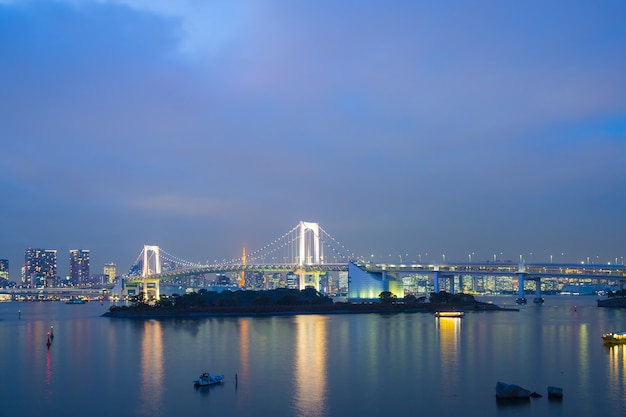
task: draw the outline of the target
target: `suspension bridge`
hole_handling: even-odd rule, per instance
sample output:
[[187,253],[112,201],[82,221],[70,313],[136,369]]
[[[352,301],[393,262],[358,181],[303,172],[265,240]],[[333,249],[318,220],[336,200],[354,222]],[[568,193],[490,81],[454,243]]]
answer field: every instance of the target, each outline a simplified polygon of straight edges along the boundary
[[401,299],[404,295],[401,276],[409,274],[427,275],[432,282],[434,291],[439,292],[442,282],[450,292],[454,292],[456,281],[461,288],[463,279],[481,277],[513,277],[517,283],[519,300],[525,301],[525,282],[535,282],[535,300],[541,300],[541,280],[547,278],[580,280],[612,283],[621,287],[626,281],[626,266],[617,264],[540,263],[512,262],[470,262],[416,263],[398,264],[384,263],[376,264],[359,259],[342,244],[334,238],[317,223],[300,221],[295,227],[262,248],[247,254],[244,248],[241,257],[208,264],[190,262],[169,253],[158,246],[146,244],[131,269],[136,272],[125,280],[122,295],[137,295],[143,291],[145,298],[156,299],[160,298],[159,285],[161,281],[200,276],[207,274],[229,274],[237,276],[236,287],[246,288],[246,277],[254,273],[286,273],[297,277],[294,288],[303,289],[310,286],[320,291],[320,276],[333,271],[347,271],[350,284],[348,298],[376,298],[381,291],[391,291]]
[[204,264],[188,261],[169,253],[155,245],[145,245],[131,268],[137,273],[127,280],[125,286],[131,295],[143,291],[148,298],[159,298],[159,281],[209,274],[221,274],[234,273],[238,274],[237,287],[244,287],[247,274],[254,273],[294,273],[297,277],[297,288],[313,287],[318,291],[320,286],[319,280],[321,275],[331,271],[347,271],[349,261],[353,256],[348,250],[317,223],[300,221],[296,226],[272,242],[253,252],[247,253],[244,247],[241,257],[210,264]]

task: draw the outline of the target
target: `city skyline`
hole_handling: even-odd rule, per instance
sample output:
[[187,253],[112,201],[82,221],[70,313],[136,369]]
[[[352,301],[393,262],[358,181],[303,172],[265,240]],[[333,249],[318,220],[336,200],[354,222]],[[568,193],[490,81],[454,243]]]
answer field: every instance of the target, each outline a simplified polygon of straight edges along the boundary
[[[620,1],[501,4],[401,2],[396,3],[266,2],[247,4],[181,1],[174,4],[128,0],[59,1],[0,0],[0,93],[7,98],[0,103],[3,162],[0,173],[3,203],[0,209],[0,259],[9,259],[11,279],[18,281],[26,247],[50,248],[62,253],[79,247],[90,250],[91,271],[101,273],[105,263],[116,262],[119,274],[126,273],[144,245],[157,245],[186,260],[202,262],[239,257],[243,247],[253,252],[303,220],[318,223],[357,256],[407,257],[441,261],[512,259],[614,262],[626,253],[626,198],[623,187],[626,182],[626,54],[626,4]],[[58,257],[58,272],[69,271],[69,256]]]

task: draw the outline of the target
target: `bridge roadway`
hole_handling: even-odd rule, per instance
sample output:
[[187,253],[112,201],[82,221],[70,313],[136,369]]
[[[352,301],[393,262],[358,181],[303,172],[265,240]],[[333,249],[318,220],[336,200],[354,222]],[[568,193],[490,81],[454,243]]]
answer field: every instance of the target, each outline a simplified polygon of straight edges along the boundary
[[58,287],[36,288],[6,288],[0,289],[0,294],[9,294],[14,297],[35,298],[42,298],[57,297],[63,299],[63,298],[78,297],[86,297],[91,299],[95,299],[103,296],[106,292],[110,293],[114,285],[99,287],[86,287],[82,288],[78,287]]
[[[626,266],[610,264],[550,263],[481,262],[425,263],[392,264],[388,263],[370,263],[351,261],[357,266],[367,271],[374,272],[403,273],[420,273],[425,274],[438,272],[440,276],[452,275],[468,275],[513,276],[524,274],[526,279],[547,278],[555,278],[626,279]],[[230,264],[212,265],[168,271],[157,274],[153,274],[146,277],[152,279],[163,279],[212,273],[257,272],[292,272],[298,270],[309,272],[348,271],[348,263],[331,263],[304,265],[285,263],[276,264]]]
[[[278,264],[228,264],[212,265],[168,271],[164,271],[159,274],[154,274],[144,277],[151,279],[171,279],[181,277],[208,274],[213,273],[220,274],[240,272],[283,272],[285,273],[300,270],[307,272],[317,272],[348,271],[348,263],[327,263],[301,266],[297,264],[283,263]],[[141,277],[136,280],[141,282]]]
[[[557,278],[607,280],[614,280],[621,285],[626,281],[626,266],[618,264],[587,264],[577,263],[473,262],[429,263],[411,263],[401,264],[360,262],[350,261],[356,266],[366,271],[378,273],[427,274],[434,276],[435,291],[438,291],[440,278],[445,279],[455,276],[502,276],[517,277],[522,283],[526,280],[534,280],[540,290],[540,279],[545,278]],[[301,265],[289,263],[278,263],[276,264],[226,264],[212,265],[164,272],[144,277],[151,279],[171,279],[179,277],[214,273],[219,274],[241,272],[293,272],[298,271],[313,272],[348,271],[348,263],[330,263],[307,265]],[[519,289],[520,298],[524,297],[524,288],[522,284]],[[136,280],[141,281],[143,277]]]
[[367,271],[383,273],[424,273],[433,275],[435,292],[439,291],[439,278],[450,279],[451,285],[455,275],[462,276],[504,276],[515,277],[519,280],[518,287],[518,301],[525,301],[524,281],[529,280],[535,281],[535,301],[542,301],[540,282],[542,278],[557,278],[603,280],[613,280],[622,287],[626,281],[626,266],[617,264],[580,264],[558,263],[536,263],[490,262],[478,263],[462,262],[460,263],[404,264],[399,265],[393,264],[359,264],[358,266]]

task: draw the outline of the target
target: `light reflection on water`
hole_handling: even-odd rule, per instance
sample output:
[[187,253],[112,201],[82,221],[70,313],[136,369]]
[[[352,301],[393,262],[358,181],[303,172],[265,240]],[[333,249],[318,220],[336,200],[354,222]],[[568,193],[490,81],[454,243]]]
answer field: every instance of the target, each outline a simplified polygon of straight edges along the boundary
[[439,333],[441,378],[442,389],[453,395],[460,388],[458,385],[459,379],[457,373],[459,365],[459,357],[460,353],[458,345],[460,339],[462,320],[461,318],[434,318]]
[[142,415],[152,416],[158,414],[158,410],[162,408],[164,388],[164,370],[163,337],[161,323],[155,320],[149,320],[144,322],[143,335],[141,342],[141,350],[137,356],[140,360],[141,364],[141,388],[139,410]]
[[626,372],[626,345],[617,345],[615,346],[606,346],[605,349],[608,357],[610,388],[614,396],[622,399],[622,408],[626,410],[626,384],[624,384]]
[[[432,314],[363,315],[313,315],[182,320],[129,320],[101,318],[107,305],[66,306],[58,303],[5,303],[0,306],[0,375],[15,375],[4,382],[2,415],[61,415],[69,404],[76,409],[88,409],[91,417],[118,415],[133,416],[169,416],[179,414],[184,404],[185,417],[213,415],[264,416],[310,416],[331,417],[357,414],[361,416],[430,414],[445,417],[466,414],[489,416],[574,416],[581,415],[626,416],[626,346],[603,347],[600,337],[603,332],[626,330],[626,310],[597,309],[594,298],[571,299],[546,297],[546,304],[521,306],[519,312],[469,313],[462,319],[435,319]],[[497,403],[493,394],[497,380],[521,385],[545,396],[522,404]],[[226,374],[226,383],[220,386],[201,391],[193,389],[192,380],[204,371]],[[564,387],[564,399],[559,402],[547,401],[545,390],[548,385]],[[45,345],[48,328],[54,324],[55,338],[49,351]],[[23,311],[21,321],[16,313],[18,308]]]
[[326,407],[327,353],[327,335],[326,331],[327,317],[316,315],[301,315],[295,317],[296,333],[294,357],[295,388],[294,405],[298,415],[313,416],[324,416]]

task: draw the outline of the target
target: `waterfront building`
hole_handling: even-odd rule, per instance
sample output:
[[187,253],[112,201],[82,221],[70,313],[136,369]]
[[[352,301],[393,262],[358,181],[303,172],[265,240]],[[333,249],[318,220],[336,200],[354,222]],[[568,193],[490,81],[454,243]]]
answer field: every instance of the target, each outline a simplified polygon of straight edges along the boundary
[[91,283],[100,285],[103,284],[108,284],[109,282],[109,276],[106,274],[95,274],[91,275],[90,280]]
[[55,282],[57,278],[57,251],[32,248],[25,249],[25,261],[22,273],[22,285],[37,287],[48,287],[55,286]]
[[75,284],[82,285],[86,285],[90,283],[90,250],[83,250],[73,249],[68,252],[70,252],[70,281]]
[[338,292],[347,293],[348,289],[348,275],[347,271],[340,271],[338,274]]
[[114,282],[117,275],[116,274],[116,264],[112,262],[108,263],[104,263],[104,273],[108,278],[107,283],[112,283]]
[[286,274],[286,280],[287,288],[292,289],[298,289],[299,287],[299,276],[293,272],[290,272]]
[[280,281],[282,277],[282,274],[278,273],[271,273],[267,279],[266,288],[268,290],[274,290],[278,288],[279,288]]
[[398,298],[404,298],[404,290],[403,281],[390,273],[384,272],[374,272],[366,271],[349,261],[348,268],[349,284],[348,295],[348,299],[361,300],[378,300],[381,292],[388,291],[395,295]]
[[1,259],[0,260],[0,281],[4,280],[8,281],[9,279],[9,260]]

